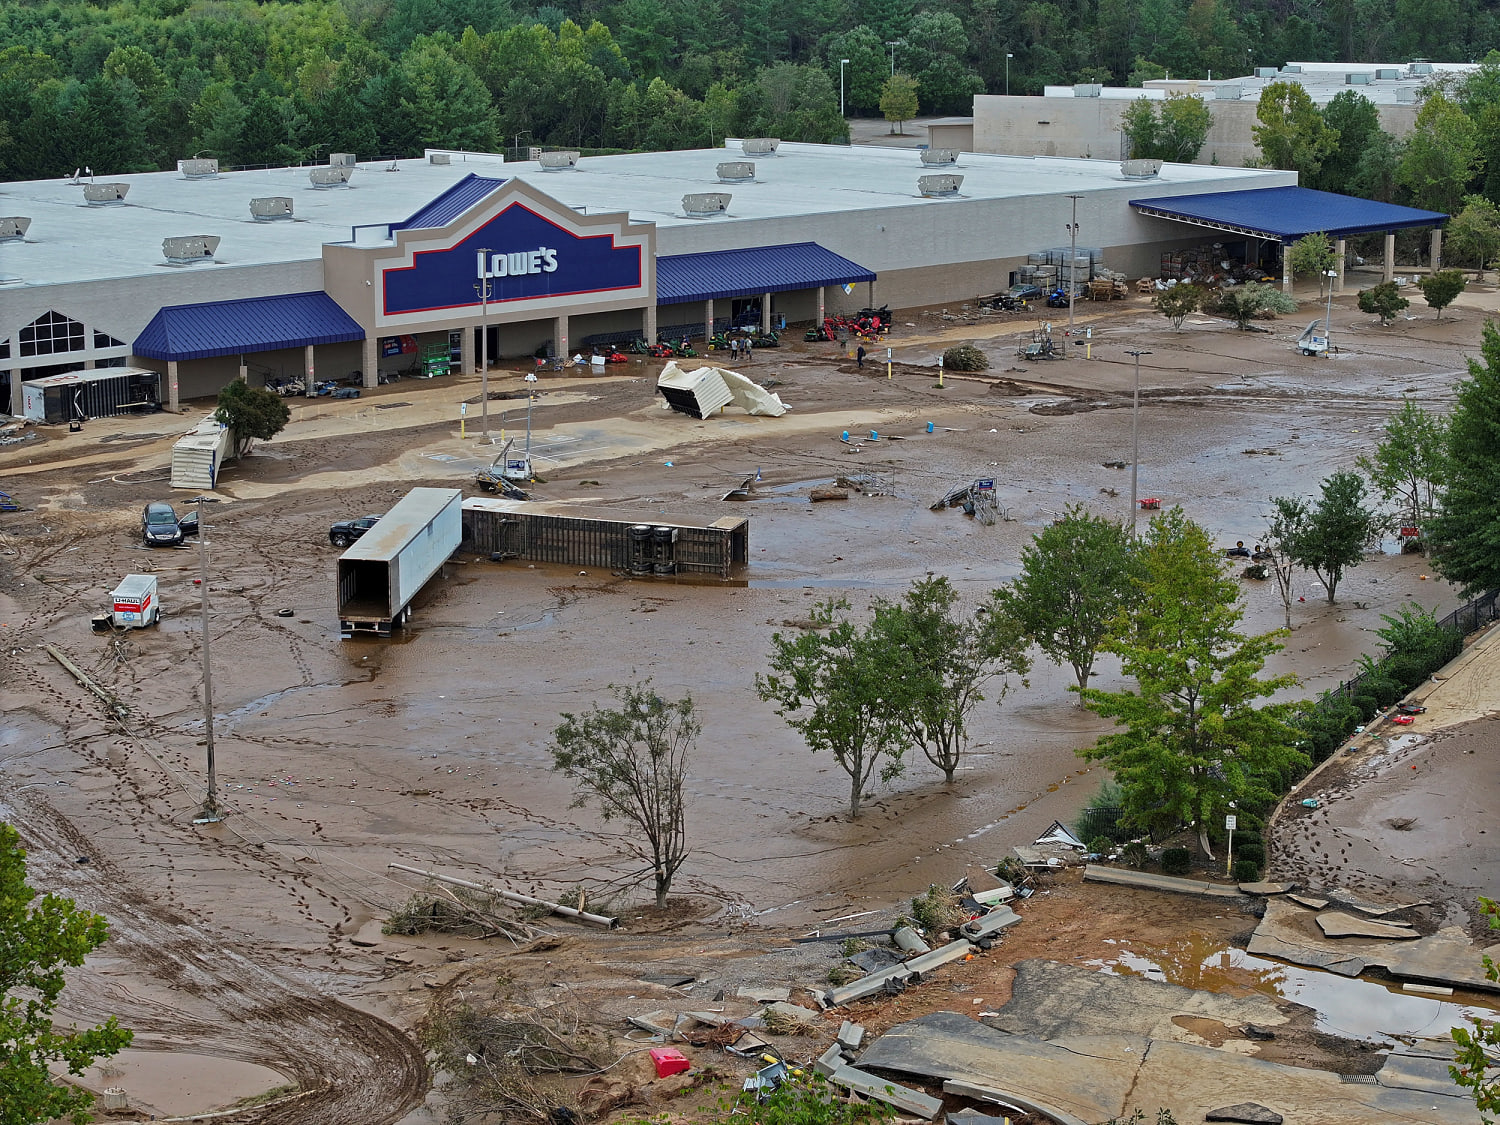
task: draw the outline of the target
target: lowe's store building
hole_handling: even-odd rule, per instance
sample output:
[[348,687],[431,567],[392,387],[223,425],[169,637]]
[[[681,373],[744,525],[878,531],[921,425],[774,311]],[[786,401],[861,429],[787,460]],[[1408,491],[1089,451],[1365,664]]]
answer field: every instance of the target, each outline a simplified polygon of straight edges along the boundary
[[1202,244],[1245,244],[1256,255],[1310,231],[1346,234],[1440,224],[1445,216],[1300,190],[1294,173],[1208,166],[925,152],[919,150],[729,141],[724,149],[595,157],[545,152],[538,161],[506,163],[497,155],[431,150],[423,158],[365,163],[335,153],[329,166],[219,172],[211,161],[183,161],[176,172],[0,184],[0,403],[21,414],[24,383],[70,372],[125,366],[158,372],[161,406],[214,395],[232,379],[342,378],[357,370],[371,387],[382,372],[410,369],[425,349],[445,347],[466,373],[477,369],[482,344],[489,357],[529,356],[543,347],[558,355],[634,338],[702,336],[708,324],[754,315],[764,323],[805,321],[869,304],[903,307],[964,300],[1004,288],[1032,251],[1065,243],[1076,211],[1079,245],[1100,248],[1107,266],[1132,276],[1157,276],[1162,254]]

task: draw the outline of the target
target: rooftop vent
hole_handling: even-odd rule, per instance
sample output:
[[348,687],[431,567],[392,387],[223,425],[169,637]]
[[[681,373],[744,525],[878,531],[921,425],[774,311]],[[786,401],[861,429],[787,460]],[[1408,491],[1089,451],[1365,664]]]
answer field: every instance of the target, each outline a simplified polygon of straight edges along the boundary
[[951,197],[957,195],[964,179],[963,175],[943,174],[936,174],[919,177],[918,184],[919,190],[924,197]]
[[330,153],[329,160],[329,165],[337,167],[352,167],[356,165],[356,155],[352,153]]
[[437,166],[446,166],[451,165],[451,154],[447,153],[431,153],[429,156],[429,164]]
[[1159,175],[1163,162],[1159,159],[1133,159],[1121,161],[1121,172],[1126,179],[1141,180],[1154,178]]
[[780,142],[778,138],[756,138],[741,140],[741,148],[745,155],[770,157],[775,155]]
[[1254,73],[1255,78],[1268,79],[1275,78],[1279,72],[1277,67],[1256,67]]
[[1410,104],[1416,103],[1416,91],[1409,87],[1397,87],[1395,90],[1396,99],[1397,103]]
[[1076,98],[1094,98],[1101,97],[1102,85],[1097,83],[1082,83],[1073,85],[1073,96]]
[[192,158],[178,161],[178,170],[181,175],[189,179],[201,179],[217,177],[219,171],[219,161],[214,158]]
[[719,181],[725,183],[741,183],[754,181],[755,175],[755,163],[747,161],[732,161],[718,164],[716,170]]
[[1375,72],[1375,78],[1378,80],[1399,80],[1401,76],[1400,70],[1395,68],[1378,68]]
[[1240,100],[1243,96],[1244,91],[1242,86],[1238,84],[1226,84],[1215,87],[1215,100]]
[[1368,85],[1372,79],[1372,75],[1367,72],[1354,72],[1345,74],[1345,85]]
[[710,218],[719,216],[725,213],[732,197],[729,193],[710,192],[708,193],[690,193],[682,197],[682,204],[685,216],[695,218]]
[[1302,67],[1298,64],[1288,64],[1282,68],[1282,73],[1289,74],[1302,74]]
[[348,186],[354,167],[347,165],[330,165],[323,167],[313,167],[309,173],[309,179],[315,189],[322,190]]
[[575,169],[581,154],[577,151],[555,151],[551,152],[542,152],[539,157],[539,161],[542,171],[566,171]]
[[1421,59],[1415,59],[1409,65],[1409,72],[1413,75],[1430,75],[1434,73],[1433,64],[1427,60]]
[[957,163],[958,154],[955,150],[941,149],[922,149],[920,153],[921,163],[925,166],[949,166]]
[[124,201],[131,185],[123,183],[88,183],[83,185],[84,199],[89,206],[98,206],[120,204]]
[[251,216],[257,221],[269,221],[293,218],[293,199],[289,197],[253,197],[250,203]]
[[30,217],[0,217],[0,241],[7,241],[20,240],[24,238],[31,222]]
[[163,252],[169,264],[176,265],[189,265],[213,259],[221,238],[214,235],[174,236],[164,239],[162,244]]

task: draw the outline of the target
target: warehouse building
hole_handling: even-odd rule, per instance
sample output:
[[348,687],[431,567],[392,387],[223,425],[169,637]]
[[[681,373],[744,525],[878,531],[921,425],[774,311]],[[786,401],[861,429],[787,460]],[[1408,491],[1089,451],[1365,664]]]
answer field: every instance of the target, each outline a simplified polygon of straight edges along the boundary
[[[384,372],[419,371],[424,356],[441,352],[467,373],[488,358],[556,354],[630,339],[696,336],[730,321],[801,322],[870,304],[903,307],[963,300],[1006,287],[1037,249],[1066,244],[1075,221],[1077,241],[1115,271],[1156,277],[1164,253],[1215,243],[1228,255],[1266,252],[1232,223],[1191,212],[1182,200],[1295,188],[1294,173],[1192,165],[1124,165],[1117,160],[1039,159],[733,140],[721,149],[582,158],[563,152],[511,164],[496,155],[431,150],[422,158],[362,164],[335,153],[329,166],[219,172],[211,161],[183,161],[176,172],[0,185],[0,281],[0,370],[12,414],[22,412],[22,383],[65,372],[122,366],[158,372],[163,406],[212,395],[238,376],[256,385],[282,378],[345,378],[357,370],[368,387]],[[1174,199],[1173,208],[1147,213],[1135,203]],[[1405,223],[1444,218],[1395,208]]]

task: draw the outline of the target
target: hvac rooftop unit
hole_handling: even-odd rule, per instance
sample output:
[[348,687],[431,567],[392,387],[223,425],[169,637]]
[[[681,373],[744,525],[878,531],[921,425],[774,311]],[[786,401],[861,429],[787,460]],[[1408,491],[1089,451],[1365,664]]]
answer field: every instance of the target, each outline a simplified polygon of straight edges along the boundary
[[120,183],[88,183],[83,185],[84,197],[87,204],[91,206],[98,206],[119,204],[123,203],[130,188],[130,184]]
[[433,153],[429,154],[429,165],[440,166],[446,166],[451,165],[451,154],[447,153]]
[[944,149],[922,149],[920,153],[921,164],[925,166],[948,166],[956,164],[958,156],[957,151]]
[[221,241],[220,236],[208,235],[196,235],[164,238],[162,245],[164,256],[171,265],[188,265],[213,260],[216,250]]
[[329,160],[329,165],[337,167],[352,167],[356,165],[356,155],[352,153],[330,153]]
[[1302,68],[1300,64],[1287,64],[1282,69],[1282,73],[1291,74],[1302,74]]
[[1162,159],[1132,159],[1121,162],[1121,172],[1126,179],[1141,180],[1154,178],[1159,175],[1163,163]]
[[755,163],[747,161],[732,161],[719,163],[716,169],[719,181],[725,183],[739,183],[752,182],[755,177]]
[[1277,67],[1256,67],[1254,73],[1255,78],[1268,79],[1275,78],[1279,72]]
[[936,174],[919,177],[918,184],[919,190],[924,197],[951,197],[957,195],[964,179],[963,175],[941,174]]
[[577,151],[554,151],[540,153],[539,162],[542,170],[551,172],[575,170],[581,154]]
[[219,161],[215,158],[191,158],[178,161],[178,170],[181,175],[189,179],[201,179],[217,177],[219,171]]
[[250,203],[251,216],[257,221],[270,221],[293,218],[293,199],[289,197],[253,197]]
[[1378,68],[1375,72],[1375,78],[1378,80],[1399,80],[1401,73],[1397,68]]
[[1409,65],[1409,73],[1413,75],[1430,75],[1434,73],[1433,64],[1427,60],[1421,59],[1415,59]]
[[348,186],[354,167],[347,165],[329,166],[312,168],[309,173],[309,179],[315,189],[322,190]]
[[20,240],[24,238],[31,222],[30,217],[0,217],[0,241]]
[[1413,104],[1416,100],[1416,91],[1408,87],[1398,87],[1395,89],[1396,101],[1402,104]]
[[709,192],[711,193],[690,193],[682,197],[682,204],[685,216],[695,218],[710,218],[722,215],[726,212],[732,197],[730,193]]
[[1215,87],[1215,100],[1240,100],[1243,95],[1243,87],[1238,84],[1226,84]]
[[1367,72],[1354,72],[1345,74],[1345,85],[1368,85],[1372,79],[1372,75]]
[[762,156],[769,157],[775,155],[780,142],[778,138],[757,138],[741,140],[742,151],[748,156]]
[[1094,83],[1081,83],[1073,85],[1073,96],[1076,98],[1096,98],[1101,97],[1102,84]]

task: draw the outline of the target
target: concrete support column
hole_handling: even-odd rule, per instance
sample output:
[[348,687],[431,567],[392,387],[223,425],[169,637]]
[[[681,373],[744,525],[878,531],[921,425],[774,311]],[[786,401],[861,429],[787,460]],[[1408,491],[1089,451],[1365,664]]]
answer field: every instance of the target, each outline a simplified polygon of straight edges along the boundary
[[714,300],[710,298],[705,301],[705,346],[709,339],[711,339],[714,333]]
[[771,307],[772,293],[766,292],[763,297],[761,316],[761,329],[763,334],[769,333],[771,326]]
[[306,345],[304,349],[304,375],[305,397],[315,397],[314,387],[316,382],[315,359],[315,345]]
[[1386,232],[1384,237],[1383,258],[1383,272],[1382,279],[1384,283],[1394,280],[1395,258],[1395,232]]
[[817,308],[817,320],[816,325],[821,328],[826,316],[826,304],[827,286],[818,287]]
[[1282,240],[1281,245],[1282,277],[1282,289],[1285,294],[1291,295],[1293,290],[1293,278],[1289,252],[1290,246],[1287,241]]
[[241,357],[241,362],[238,367],[237,377],[239,381],[248,384],[249,380],[248,366],[243,361],[243,357]]
[[1430,236],[1430,257],[1431,268],[1434,273],[1442,268],[1441,264],[1442,244],[1442,227],[1433,227]]
[[1346,242],[1344,238],[1335,239],[1335,262],[1334,267],[1336,274],[1334,281],[1335,292],[1342,293],[1344,289],[1346,252]]
[[571,354],[569,339],[569,319],[567,315],[560,315],[554,319],[554,331],[553,336],[556,356],[567,359]]
[[868,307],[877,308],[875,295],[876,291],[876,282],[873,280],[868,283]]
[[462,375],[474,375],[477,371],[477,360],[476,331],[483,331],[474,327],[466,327],[461,333],[460,360]]
[[84,370],[89,371],[96,369],[96,361],[92,359],[84,361]]
[[378,376],[379,354],[378,337],[368,336],[362,342],[362,358],[363,388],[372,390],[378,386]]
[[180,394],[178,364],[177,360],[168,360],[166,378],[167,386],[167,411],[178,414],[181,405]]
[[643,336],[647,345],[655,344],[657,335],[657,308],[655,304],[650,304],[642,308],[642,316]]

